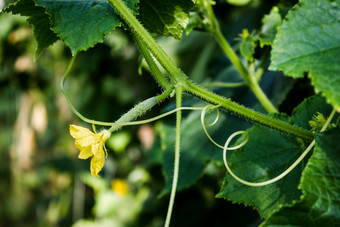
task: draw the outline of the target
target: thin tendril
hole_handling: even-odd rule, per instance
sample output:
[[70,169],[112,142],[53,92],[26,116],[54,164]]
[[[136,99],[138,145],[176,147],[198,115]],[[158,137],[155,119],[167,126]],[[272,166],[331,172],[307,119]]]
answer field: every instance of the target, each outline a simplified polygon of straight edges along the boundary
[[[214,141],[211,137],[207,131],[206,126],[212,126],[216,124],[219,118],[219,110],[217,106],[209,105],[202,110],[201,115],[201,123],[204,131],[206,135],[212,143],[216,145],[218,147],[223,149],[223,146]],[[216,109],[217,113],[214,121],[211,123],[210,124],[206,123],[205,119],[206,111],[209,110],[209,114],[212,109]]]
[[64,84],[70,72],[77,55],[74,55],[71,60],[64,75],[60,85],[62,93],[63,93],[73,113],[85,122],[89,123],[89,124],[106,126],[110,126],[110,124],[111,123],[92,120],[91,120],[85,117],[80,113],[77,110],[74,106],[69,96],[66,92],[64,86]]
[[[219,110],[218,108],[219,106],[208,105],[202,110],[201,115],[201,123],[204,131],[206,135],[212,143],[213,143],[218,147],[222,149],[224,149],[224,147],[213,140],[207,131],[206,126],[212,126],[216,124],[219,118]],[[208,110],[211,111],[212,109],[216,109],[217,113],[216,114],[215,120],[211,123],[207,123],[205,120],[206,111]],[[235,150],[245,145],[248,141],[248,133],[245,131],[239,131],[237,132],[236,132],[230,136],[231,137],[233,138],[235,133],[238,135],[242,133],[247,135],[247,138],[240,144],[233,147],[226,148],[229,150]]]
[[[224,146],[219,144],[213,140],[207,131],[206,126],[212,126],[216,124],[219,118],[219,113],[218,106],[208,105],[202,110],[201,117],[201,122],[203,129],[209,140],[217,146],[223,149],[223,159],[225,167],[232,177],[241,183],[246,185],[255,187],[268,185],[273,183],[281,179],[291,172],[304,158],[308,154],[315,144],[315,140],[313,140],[305,150],[295,162],[286,170],[278,176],[267,181],[261,182],[252,182],[246,181],[240,178],[235,174],[231,170],[228,164],[227,159],[227,150],[234,150],[238,149],[242,147],[247,143],[249,139],[249,135],[247,131],[238,131],[229,136]],[[212,109],[216,109],[217,113],[215,118],[212,123],[208,123],[205,121],[205,117],[207,110],[211,111]],[[237,136],[242,134],[247,136],[246,137],[241,144],[232,147],[229,147],[230,142]],[[335,108],[327,120],[323,127],[322,126],[321,132],[325,131],[330,123],[336,112]]]
[[[315,140],[312,141],[306,149],[296,161],[286,170],[282,173],[276,177],[270,180],[262,182],[252,182],[246,181],[240,178],[233,173],[228,165],[227,160],[227,150],[231,150],[228,146],[232,139],[237,135],[242,133],[241,131],[233,134],[227,140],[223,149],[223,158],[225,166],[228,171],[232,177],[241,183],[246,185],[255,187],[268,185],[273,183],[281,179],[291,172],[304,158],[310,151],[314,146],[315,144]],[[322,126],[321,132],[325,131],[330,123],[336,112],[336,109],[333,109],[332,113],[331,113],[323,127]]]
[[251,182],[243,180],[233,173],[228,165],[227,160],[227,154],[228,146],[231,140],[233,135],[229,137],[225,144],[225,146],[223,152],[223,158],[225,166],[228,171],[232,177],[241,183],[246,185],[256,187],[260,186],[264,186],[275,182],[283,178],[284,177],[297,166],[308,153],[313,147],[315,143],[315,140],[312,141],[312,142],[298,159],[285,171],[276,177],[270,180],[262,182]]
[[74,62],[76,58],[76,54],[75,56],[73,56],[70,62],[64,75],[60,85],[61,87],[62,92],[67,100],[72,111],[75,115],[85,122],[93,125],[92,128],[95,125],[108,126],[120,126],[139,125],[144,124],[155,121],[172,114],[180,110],[201,110],[204,108],[202,107],[180,107],[157,116],[149,119],[137,121],[123,122],[106,122],[93,120],[89,119],[84,116],[79,112],[77,110],[74,106],[70,98],[65,89],[64,85],[67,78],[69,74]]

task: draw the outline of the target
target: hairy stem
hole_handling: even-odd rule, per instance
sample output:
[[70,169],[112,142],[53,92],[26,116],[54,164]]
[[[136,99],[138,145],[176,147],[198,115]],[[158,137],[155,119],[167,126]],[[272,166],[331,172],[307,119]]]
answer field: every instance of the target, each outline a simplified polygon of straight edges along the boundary
[[175,82],[186,79],[185,75],[182,73],[172,60],[157,43],[148,32],[130,11],[121,0],[108,0],[113,7],[116,11],[123,19],[131,29],[131,30],[136,36],[142,40],[144,44],[148,47],[148,49],[157,60],[162,66],[170,75],[171,79],[175,81]]
[[145,45],[142,40],[137,37],[135,37],[135,39],[139,47],[141,52],[150,68],[151,71],[157,82],[165,89],[170,86],[171,86],[170,82],[165,78],[155,62],[149,51],[145,46]]
[[269,117],[247,108],[213,93],[205,89],[198,86],[189,80],[177,67],[164,51],[134,16],[121,0],[109,0],[109,1],[116,11],[128,25],[136,36],[141,39],[148,49],[157,60],[167,71],[173,85],[182,84],[184,90],[210,103],[218,105],[231,112],[239,116],[250,120],[265,126],[311,141],[314,138],[312,133],[306,130],[297,127],[276,119]]
[[201,0],[201,4],[203,5],[205,11],[211,22],[212,26],[212,30],[211,32],[231,62],[237,70],[246,83],[250,88],[253,92],[264,108],[270,113],[277,113],[278,111],[265,94],[259,85],[255,75],[253,75],[248,71],[232,48],[228,42],[224,37],[219,27],[218,21],[217,21],[210,4],[209,0]]
[[249,72],[248,71],[242,63],[230,45],[224,37],[220,30],[219,29],[215,31],[214,31],[213,35],[220,46],[223,50],[226,55],[239,73],[246,83],[249,84],[251,83],[249,76]]
[[264,108],[270,113],[277,113],[278,111],[275,107],[270,101],[261,88],[258,83],[255,75],[253,76],[251,75],[242,63],[234,51],[226,40],[219,29],[214,34],[215,37],[218,42],[223,50],[239,73],[246,83],[250,88],[253,92]]
[[217,105],[226,110],[236,114],[244,118],[260,124],[277,130],[283,132],[302,138],[309,141],[313,140],[314,137],[312,133],[306,130],[292,125],[287,123],[262,114],[249,109],[243,106],[231,101],[230,99],[226,99],[203,88],[191,82],[188,82],[189,88],[187,91],[192,94],[210,103]]
[[254,76],[250,75],[250,81],[252,82],[247,85],[251,88],[251,89],[264,108],[270,113],[278,113],[278,111],[274,105],[271,102],[263,91],[256,79],[255,74]]
[[[180,152],[180,143],[181,123],[181,118],[182,114],[181,110],[180,110],[176,112],[176,132],[175,153],[174,170],[173,179],[171,193],[170,198],[167,215],[164,227],[168,227],[170,224],[171,217],[174,203],[177,186],[179,173]],[[180,85],[176,87],[176,108],[181,108],[182,104],[183,87],[184,86]]]

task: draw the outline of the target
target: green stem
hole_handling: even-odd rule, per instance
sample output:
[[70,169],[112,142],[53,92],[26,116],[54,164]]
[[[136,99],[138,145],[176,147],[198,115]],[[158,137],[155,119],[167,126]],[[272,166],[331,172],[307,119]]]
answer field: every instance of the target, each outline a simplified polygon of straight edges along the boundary
[[224,52],[236,69],[247,84],[249,84],[251,83],[248,71],[242,63],[232,48],[224,37],[220,30],[218,28],[213,34],[216,40],[219,44],[221,48],[222,48]]
[[234,51],[224,37],[219,29],[213,33],[217,41],[228,57],[241,76],[263,106],[269,113],[277,113],[278,111],[275,107],[270,101],[261,88],[258,83],[256,77],[251,75],[242,63]]
[[210,20],[212,25],[212,30],[211,32],[231,62],[237,70],[246,83],[250,88],[263,106],[269,113],[277,113],[278,111],[265,94],[262,90],[257,81],[254,74],[253,76],[242,63],[241,61],[230,45],[224,37],[219,27],[218,21],[217,21],[210,4],[209,0],[200,0],[203,5],[204,9]]
[[78,112],[72,103],[70,98],[66,92],[64,86],[64,84],[69,74],[77,56],[78,55],[74,55],[71,60],[69,64],[65,73],[64,74],[60,84],[61,90],[64,95],[64,96],[69,104],[70,107],[73,113],[77,116],[82,120],[86,122],[88,119]]
[[[139,103],[123,115],[113,124],[109,130],[111,133],[118,130],[124,126],[127,125],[128,122],[130,122],[143,115],[154,106],[162,101],[167,97],[168,97],[170,93],[169,90],[166,90],[166,96],[162,96],[165,98],[157,101],[157,97],[152,97],[143,101]],[[120,123],[123,123],[123,125],[120,125]]]
[[340,126],[340,115],[337,119],[336,123],[335,124],[336,126]]
[[258,68],[255,73],[255,77],[257,82],[260,81],[261,78],[266,67],[267,63],[269,59],[270,53],[269,49],[270,48],[266,49],[264,54],[261,58],[261,60]]
[[336,108],[334,108],[331,113],[327,119],[325,123],[320,131],[321,132],[327,131],[326,130],[331,122],[337,111],[336,112]]
[[225,82],[210,82],[212,83],[207,83],[202,85],[208,88],[209,87],[221,87],[232,88],[241,87],[247,85],[243,82],[229,82],[231,83]]
[[135,37],[135,39],[146,61],[149,66],[152,73],[158,83],[165,89],[169,87],[171,85],[167,79],[165,78],[155,62],[149,51],[145,46],[145,45],[142,40],[137,37]]
[[261,88],[255,76],[250,76],[251,82],[251,83],[247,85],[249,86],[257,98],[261,103],[264,108],[270,113],[278,113],[278,111],[268,98]]
[[246,83],[249,84],[250,82],[249,73],[245,66],[242,63],[232,48],[224,37],[219,27],[219,24],[215,16],[212,8],[210,4],[209,0],[201,0],[201,3],[204,8],[204,10],[210,20],[212,27],[210,32],[212,33],[218,43],[232,63]]
[[134,33],[140,38],[141,38],[148,49],[157,60],[169,73],[173,84],[182,84],[185,90],[194,95],[206,101],[217,105],[221,105],[224,109],[236,114],[241,117],[245,118],[265,126],[308,140],[313,140],[313,134],[308,131],[278,120],[272,118],[256,112],[224,98],[198,86],[189,80],[177,67],[157,43],[150,35],[124,4],[121,0],[109,0],[116,11],[125,21]]
[[210,0],[200,0],[201,4],[202,5],[205,12],[210,20],[211,24],[210,32],[213,32],[219,30],[219,24],[216,19],[215,15],[211,6]]
[[191,82],[186,83],[190,87],[186,90],[190,93],[210,103],[217,105],[226,110],[236,114],[241,117],[248,119],[254,122],[277,130],[283,132],[302,138],[308,141],[312,141],[314,137],[312,133],[306,130],[287,123],[262,114],[249,109],[236,103],[231,101],[230,99],[226,99],[203,88]]
[[139,38],[140,38],[147,47],[152,54],[162,66],[170,75],[171,79],[175,82],[186,80],[186,77],[179,69],[171,59],[157,43],[148,32],[130,11],[121,0],[108,0],[113,7],[116,11],[123,19],[128,25],[133,33]]
[[[175,197],[177,187],[179,172],[180,152],[180,143],[181,123],[181,110],[180,110],[176,112],[176,132],[175,153],[174,170],[173,179],[171,193],[170,198],[167,215],[164,227],[169,227],[173,208]],[[182,105],[183,86],[179,84],[176,88],[176,108],[180,108]]]

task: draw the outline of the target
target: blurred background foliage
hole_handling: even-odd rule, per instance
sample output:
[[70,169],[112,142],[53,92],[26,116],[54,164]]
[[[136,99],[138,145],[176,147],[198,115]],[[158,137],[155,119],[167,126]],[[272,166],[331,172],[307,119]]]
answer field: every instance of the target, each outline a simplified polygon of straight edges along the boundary
[[[7,14],[0,14],[0,189],[0,226],[162,226],[165,218],[169,194],[160,195],[165,186],[166,179],[161,167],[160,154],[162,150],[161,131],[162,125],[174,125],[174,115],[160,122],[139,126],[127,127],[113,135],[107,143],[109,154],[100,178],[96,178],[90,175],[89,162],[77,159],[78,152],[69,133],[69,123],[92,127],[81,122],[71,111],[59,88],[59,83],[71,57],[70,51],[59,41],[45,51],[35,63],[33,57],[36,44],[34,40],[31,27],[26,23],[25,18]],[[128,31],[122,29],[118,29],[106,37],[105,41],[85,53],[79,54],[70,77],[66,83],[66,88],[74,104],[82,114],[91,119],[106,121],[114,121],[136,103],[161,92],[152,77],[144,67],[138,50]],[[256,226],[262,221],[255,210],[214,198],[221,186],[225,171],[217,158],[206,163],[203,176],[189,188],[185,188],[177,194],[171,226]],[[228,77],[229,82],[241,80],[211,36],[205,32],[193,31],[179,42],[171,38],[159,38],[159,42],[189,77],[199,83],[207,84],[213,80]],[[238,7],[221,0],[215,10],[225,34],[232,44],[237,48],[240,41],[236,39],[245,27],[250,31],[260,28],[262,17],[276,4],[291,6],[295,1],[246,1]],[[279,94],[283,97],[270,97],[287,113],[293,109],[294,104],[287,105],[283,101],[293,84],[291,80],[284,78],[278,73],[267,73],[264,77],[262,86],[268,93]],[[215,91],[252,108],[263,111],[246,87],[232,89],[216,88]],[[166,105],[158,106],[148,113],[146,117],[154,116],[174,106],[168,101]],[[250,123],[237,119],[238,123],[232,127],[248,128]],[[183,143],[197,143],[196,138],[184,137]],[[227,138],[220,129],[217,134],[222,140]],[[187,98],[185,102],[189,105],[198,100]],[[198,120],[194,130],[202,130]],[[263,48],[255,52],[261,55]],[[283,92],[272,92],[280,88]],[[10,3],[1,1],[2,6]],[[285,84],[284,88],[278,84]]]

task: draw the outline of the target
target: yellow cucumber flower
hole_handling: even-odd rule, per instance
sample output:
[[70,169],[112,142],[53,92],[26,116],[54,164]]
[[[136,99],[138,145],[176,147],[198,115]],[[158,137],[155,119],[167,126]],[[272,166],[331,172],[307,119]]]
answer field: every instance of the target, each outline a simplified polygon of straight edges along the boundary
[[94,176],[98,177],[98,173],[100,172],[104,165],[105,161],[105,156],[106,156],[104,151],[105,147],[105,142],[111,135],[110,131],[104,130],[98,133],[92,133],[89,129],[79,126],[74,125],[70,125],[70,134],[75,140],[75,146],[80,152],[78,156],[79,159],[86,159],[92,157],[90,166],[91,174]]
[[127,181],[126,180],[118,179],[114,179],[116,180],[112,180],[111,183],[112,190],[123,196],[127,195],[129,190]]

